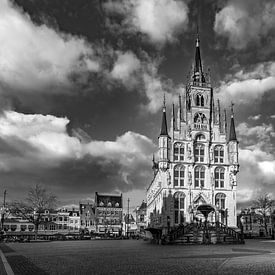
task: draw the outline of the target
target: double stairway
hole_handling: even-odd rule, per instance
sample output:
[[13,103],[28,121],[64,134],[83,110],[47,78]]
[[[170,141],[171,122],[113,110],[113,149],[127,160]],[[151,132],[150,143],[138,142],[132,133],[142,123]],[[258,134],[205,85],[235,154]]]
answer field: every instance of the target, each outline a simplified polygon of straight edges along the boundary
[[212,244],[231,243],[240,244],[244,243],[243,236],[241,233],[219,222],[212,223],[208,222],[206,223],[191,223],[183,225],[183,224],[177,226],[170,229],[168,234],[162,236],[162,243],[165,244]]

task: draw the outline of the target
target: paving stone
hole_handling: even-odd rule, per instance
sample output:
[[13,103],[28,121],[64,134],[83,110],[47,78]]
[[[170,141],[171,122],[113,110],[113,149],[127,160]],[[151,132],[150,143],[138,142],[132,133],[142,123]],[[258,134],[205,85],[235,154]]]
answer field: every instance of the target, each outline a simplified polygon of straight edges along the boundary
[[257,240],[248,241],[246,245],[211,245],[207,246],[201,245],[184,246],[180,245],[172,246],[155,245],[141,240],[113,240],[115,241],[106,240],[96,241],[88,240],[86,241],[65,241],[45,243],[11,243],[7,245],[13,252],[6,252],[7,258],[15,272],[16,275],[35,274],[71,275],[102,274],[121,274],[119,275],[137,274],[205,274],[275,274],[275,243],[264,243]]

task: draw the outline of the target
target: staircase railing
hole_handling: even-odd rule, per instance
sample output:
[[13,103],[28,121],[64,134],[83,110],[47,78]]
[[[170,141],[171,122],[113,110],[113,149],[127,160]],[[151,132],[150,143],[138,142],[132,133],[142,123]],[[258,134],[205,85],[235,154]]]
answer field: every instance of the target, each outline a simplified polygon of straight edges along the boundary
[[228,227],[222,223],[220,222],[216,222],[216,227],[217,231],[220,230],[224,233],[232,237],[236,240],[241,241],[243,241],[243,238],[241,233],[236,231],[236,230],[233,229]]
[[183,224],[181,224],[171,229],[171,230],[168,234],[169,242],[173,241],[179,238],[180,237],[184,236],[186,234],[190,233],[190,231],[194,229],[195,224],[194,223],[190,223],[185,225]]
[[209,222],[205,223],[204,222],[200,223],[195,223],[181,224],[173,228],[171,228],[170,232],[165,236],[166,242],[170,243],[174,241],[183,236],[188,234],[196,229],[199,230],[203,230],[204,232],[208,232],[212,230],[215,230],[217,234],[223,233],[227,235],[240,242],[243,242],[243,238],[241,233],[227,226],[220,222]]

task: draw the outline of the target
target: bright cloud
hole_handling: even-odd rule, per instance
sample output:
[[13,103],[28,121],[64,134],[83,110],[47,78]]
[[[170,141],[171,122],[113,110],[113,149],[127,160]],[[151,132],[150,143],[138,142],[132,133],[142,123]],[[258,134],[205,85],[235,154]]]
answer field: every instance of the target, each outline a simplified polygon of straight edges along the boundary
[[264,174],[270,177],[274,178],[275,174],[275,160],[271,161],[265,161],[259,162],[259,167]]
[[228,38],[228,43],[230,47],[237,49],[243,49],[247,47],[249,43],[254,42],[260,42],[260,39],[268,34],[271,29],[274,29],[275,17],[275,5],[273,1],[267,1],[257,0],[253,1],[253,5],[251,5],[251,1],[247,0],[237,1],[239,0],[230,0],[222,10],[217,13],[215,18],[214,29],[217,34]]
[[245,70],[240,70],[226,77],[227,81],[222,81],[219,88],[217,89],[219,98],[224,102],[228,102],[234,99],[234,98],[238,98],[237,104],[244,104],[251,103],[263,96],[266,93],[274,89],[275,89],[275,62],[265,62],[253,66],[253,68],[249,68]]
[[16,93],[21,91],[28,92],[36,92],[53,93],[57,91],[53,87],[65,86],[63,92],[68,88],[70,74],[83,71],[96,72],[100,69],[100,64],[94,56],[94,50],[88,45],[84,39],[67,34],[57,32],[45,25],[38,26],[31,21],[30,17],[8,0],[0,0],[1,9],[0,10],[0,42],[1,46],[0,57],[0,66],[1,72],[0,79],[4,92],[16,91]]
[[121,80],[125,86],[129,86],[131,87],[136,84],[137,84],[136,77],[135,73],[140,69],[141,65],[141,61],[137,58],[135,54],[130,51],[123,53],[122,52],[118,52],[118,56],[116,61],[115,62],[112,70],[110,74],[115,79]]
[[273,146],[275,134],[272,124],[268,125],[264,123],[260,125],[251,126],[247,123],[241,123],[236,127],[240,143],[239,155],[240,167],[239,179],[238,198],[240,202],[245,202],[256,198],[259,194],[264,193],[274,192],[274,185],[275,165],[274,146]]
[[131,32],[140,32],[146,35],[152,42],[161,44],[166,42],[170,42],[174,41],[177,33],[186,29],[188,21],[188,7],[183,1],[173,0],[125,0],[118,3],[114,1],[108,1],[104,6],[106,11],[113,13],[118,13],[124,15],[123,25],[126,31]]
[[[111,166],[113,174],[117,174],[122,184],[133,185],[136,178],[136,187],[140,186],[144,186],[146,177],[148,176],[148,168],[150,165],[151,154],[156,150],[154,143],[147,137],[137,133],[129,132],[117,137],[115,141],[101,141],[91,140],[89,142],[85,136],[86,142],[74,136],[70,136],[67,131],[67,126],[70,121],[66,118],[60,118],[49,115],[28,115],[11,111],[6,111],[0,118],[0,135],[1,147],[4,142],[8,149],[0,154],[0,169],[7,171],[23,171],[28,174],[32,174],[36,167],[40,167],[40,169],[52,167],[58,167],[69,162],[86,162],[86,158],[90,159],[101,167],[106,167]],[[83,136],[82,132],[78,130],[78,136]]]

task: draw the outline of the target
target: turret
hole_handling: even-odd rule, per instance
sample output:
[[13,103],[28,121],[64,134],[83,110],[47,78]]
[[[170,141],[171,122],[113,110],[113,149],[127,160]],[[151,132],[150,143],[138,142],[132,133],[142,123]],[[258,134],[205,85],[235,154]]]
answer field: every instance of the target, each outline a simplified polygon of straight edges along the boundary
[[169,157],[169,144],[170,138],[168,134],[167,126],[166,113],[165,98],[164,96],[163,108],[162,117],[162,121],[160,134],[158,138],[159,142],[159,158],[158,167],[162,170],[166,170],[168,169]]
[[182,115],[182,107],[181,100],[181,96],[179,95],[178,109],[177,116],[177,128],[180,132],[181,131],[181,127]]

